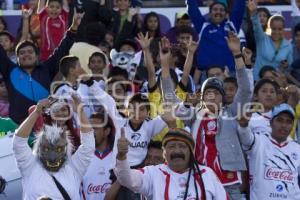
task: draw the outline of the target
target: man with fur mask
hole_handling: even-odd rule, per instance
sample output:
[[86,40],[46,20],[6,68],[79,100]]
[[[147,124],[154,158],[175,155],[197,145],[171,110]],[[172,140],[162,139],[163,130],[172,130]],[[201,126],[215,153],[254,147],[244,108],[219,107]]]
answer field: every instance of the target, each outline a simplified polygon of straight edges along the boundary
[[18,167],[22,175],[23,193],[23,199],[36,199],[42,195],[46,195],[52,199],[80,200],[79,191],[80,185],[83,175],[84,175],[89,164],[95,148],[94,133],[83,110],[78,97],[73,96],[73,101],[76,109],[77,107],[81,124],[80,128],[81,136],[81,144],[77,151],[72,156],[71,154],[72,146],[68,138],[68,134],[65,130],[55,126],[45,126],[36,141],[33,153],[27,143],[28,137],[38,117],[51,103],[48,99],[40,101],[33,112],[29,116],[20,126],[15,135],[13,141],[13,150],[17,161]]

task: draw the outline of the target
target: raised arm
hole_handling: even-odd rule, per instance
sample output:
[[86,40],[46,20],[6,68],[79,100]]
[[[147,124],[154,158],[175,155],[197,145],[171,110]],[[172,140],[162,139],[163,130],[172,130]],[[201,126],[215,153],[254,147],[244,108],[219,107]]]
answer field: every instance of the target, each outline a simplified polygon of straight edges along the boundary
[[44,63],[50,69],[51,75],[54,79],[54,77],[57,73],[59,70],[59,62],[62,57],[68,54],[70,49],[74,43],[75,42],[76,34],[78,28],[84,15],[84,13],[77,13],[75,12],[73,17],[73,21],[71,26],[67,32],[66,33],[64,38],[61,42],[59,46],[56,48],[54,52]]
[[251,150],[255,142],[255,137],[253,133],[251,131],[250,127],[248,127],[249,121],[251,117],[251,113],[245,113],[244,111],[242,118],[241,116],[239,120],[238,118],[239,127],[238,125],[238,132],[240,141],[243,149],[247,151]]
[[45,8],[46,4],[46,0],[39,0],[38,4],[37,13],[39,13]]
[[249,76],[245,67],[245,63],[244,62],[242,53],[240,49],[240,41],[238,37],[235,33],[231,32],[230,31],[228,35],[227,42],[228,46],[232,53],[235,59],[236,71],[236,76],[238,85],[238,89],[233,102],[230,106],[234,116],[236,116],[237,113],[240,107],[242,108],[245,104],[251,101],[252,97],[252,92],[251,88],[252,88],[251,84],[254,84],[249,80],[252,80],[250,76],[251,76],[252,72]]
[[50,103],[48,99],[47,99],[39,101],[39,102],[35,108],[35,109],[20,126],[16,131],[16,134],[14,135],[13,142],[13,149],[14,155],[16,159],[18,167],[23,177],[27,176],[31,173],[32,165],[34,164],[35,158],[32,153],[32,151],[28,144],[28,138],[36,121],[38,118],[42,113],[44,108],[48,107]]
[[48,99],[44,99],[40,101],[39,101],[35,109],[26,119],[19,127],[16,132],[16,136],[23,138],[28,138],[30,134],[31,133],[36,121],[37,121],[38,117],[42,114],[43,110],[43,109],[47,108],[50,104],[50,102]]
[[184,66],[183,74],[181,78],[181,81],[182,85],[186,88],[190,79],[189,80],[189,75],[192,67],[193,65],[194,55],[197,49],[198,45],[198,43],[192,40],[192,38],[191,36],[189,42],[188,46],[188,50]]
[[259,41],[263,40],[264,36],[265,38],[265,34],[264,32],[261,24],[259,18],[257,11],[257,6],[255,0],[249,0],[248,3],[248,9],[250,14],[253,27],[254,35],[257,43],[257,41]]
[[73,93],[72,97],[75,109],[76,107],[77,109],[76,110],[79,117],[80,123],[80,128],[81,144],[75,153],[71,156],[72,165],[76,170],[78,172],[79,178],[82,178],[84,175],[92,157],[95,146],[94,132],[92,127],[84,111],[84,107],[82,105],[81,101],[77,95]]
[[234,6],[230,14],[230,19],[233,23],[236,29],[236,30],[238,34],[243,20],[245,9],[245,5],[246,5],[245,1],[247,0],[236,0],[238,1],[234,1]]
[[69,5],[68,0],[63,0],[63,9],[67,12],[69,12]]
[[26,9],[22,10],[22,28],[21,37],[19,42],[21,42],[25,40],[28,40],[29,38],[29,19],[32,12],[32,10],[24,10]]
[[197,0],[188,0],[186,1],[187,5],[187,8],[188,14],[190,17],[197,32],[199,34],[205,21],[206,21],[201,12],[199,9],[199,4],[198,6]]
[[143,51],[144,57],[145,66],[146,66],[148,73],[148,82],[149,88],[153,88],[156,84],[155,66],[154,66],[151,53],[150,50],[150,44],[153,39],[154,38],[150,38],[148,32],[144,36],[143,33],[138,33],[138,38],[135,39],[139,42],[139,43]]
[[300,10],[296,2],[296,0],[289,0],[291,1],[292,15],[293,17],[298,16],[300,16]]
[[141,189],[143,184],[142,174],[143,173],[136,170],[130,169],[127,159],[127,155],[129,148],[129,141],[126,139],[124,129],[123,127],[121,130],[121,137],[118,139],[117,146],[118,151],[116,159],[117,159],[116,164],[114,171],[117,177],[119,183],[124,186],[135,192],[137,192]]

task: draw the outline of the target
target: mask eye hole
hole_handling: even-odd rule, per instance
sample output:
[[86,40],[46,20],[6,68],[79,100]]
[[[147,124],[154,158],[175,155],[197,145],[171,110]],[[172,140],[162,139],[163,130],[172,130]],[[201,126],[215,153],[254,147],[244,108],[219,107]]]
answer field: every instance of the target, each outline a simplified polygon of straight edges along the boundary
[[59,154],[60,153],[63,151],[63,148],[61,147],[57,147],[56,150]]

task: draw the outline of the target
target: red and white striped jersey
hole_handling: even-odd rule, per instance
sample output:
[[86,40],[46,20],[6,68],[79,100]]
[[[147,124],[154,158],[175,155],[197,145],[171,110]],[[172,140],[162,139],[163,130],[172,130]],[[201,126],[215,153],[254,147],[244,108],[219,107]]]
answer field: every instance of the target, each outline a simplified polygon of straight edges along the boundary
[[288,140],[280,144],[275,141],[272,137],[264,134],[259,135],[255,134],[254,144],[251,149],[247,152],[249,161],[250,183],[250,200],[276,200],[280,199],[293,200],[300,200],[300,191],[298,179],[300,167],[300,145],[292,141],[288,137]]
[[241,183],[241,176],[240,172],[225,171],[221,167],[217,149],[216,144],[215,138],[218,130],[217,122],[217,118],[213,117],[210,117],[208,113],[206,113],[200,123],[200,125],[196,136],[193,136],[196,142],[195,155],[197,161],[201,164],[210,167],[216,174],[221,181],[224,186],[239,183]]
[[107,191],[110,187],[112,182],[109,178],[110,174],[109,170],[111,169],[111,164],[110,164],[114,158],[111,150],[107,150],[109,151],[106,151],[102,154],[96,151],[87,170],[85,176],[84,174],[83,180],[81,186],[81,199],[84,200],[103,200]]

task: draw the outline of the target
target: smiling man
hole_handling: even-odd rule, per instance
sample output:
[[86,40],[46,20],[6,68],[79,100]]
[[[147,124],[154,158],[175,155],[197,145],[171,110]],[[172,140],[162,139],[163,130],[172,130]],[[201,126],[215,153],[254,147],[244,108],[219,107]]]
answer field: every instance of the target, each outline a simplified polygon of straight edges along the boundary
[[249,161],[250,183],[250,200],[273,199],[283,199],[296,200],[300,199],[300,192],[298,180],[300,168],[300,145],[288,138],[293,126],[295,115],[294,110],[287,104],[281,104],[273,108],[271,120],[270,124],[271,124],[272,131],[270,137],[266,134],[260,134],[260,135],[252,133],[248,125],[248,120],[244,119],[240,120],[239,132],[242,145],[248,156]]
[[210,168],[197,164],[194,157],[193,152],[195,145],[193,138],[191,134],[182,129],[173,129],[168,132],[163,139],[162,143],[163,147],[163,153],[166,163],[157,165],[145,167],[139,170],[130,169],[127,159],[127,155],[129,143],[125,136],[124,129],[122,129],[121,137],[118,141],[118,148],[117,161],[115,171],[119,182],[135,192],[140,193],[147,197],[152,197],[153,200],[170,199],[176,199],[181,200],[190,199],[223,200],[227,199],[226,193],[221,183],[214,173]]
[[12,119],[19,124],[27,117],[27,111],[29,107],[35,104],[42,99],[48,97],[51,83],[59,68],[59,60],[64,56],[68,54],[70,48],[73,44],[76,36],[76,32],[81,20],[83,14],[75,14],[74,17],[73,22],[65,37],[61,42],[58,48],[54,52],[46,61],[39,63],[39,54],[38,47],[31,41],[23,41],[17,45],[16,50],[17,60],[18,64],[12,63],[1,45],[0,46],[0,71],[4,78],[7,87],[10,105],[9,112]]
[[209,20],[206,20],[205,18],[199,10],[197,0],[187,0],[188,13],[193,23],[196,30],[199,35],[200,42],[198,50],[198,61],[201,65],[199,66],[198,70],[207,70],[207,67],[214,65],[227,66],[231,72],[235,71],[234,59],[227,45],[225,38],[228,34],[229,31],[234,31],[232,32],[238,33],[241,26],[245,8],[245,0],[236,0],[232,9],[231,13],[228,13],[227,7],[224,3],[216,1],[210,5],[209,10]]

